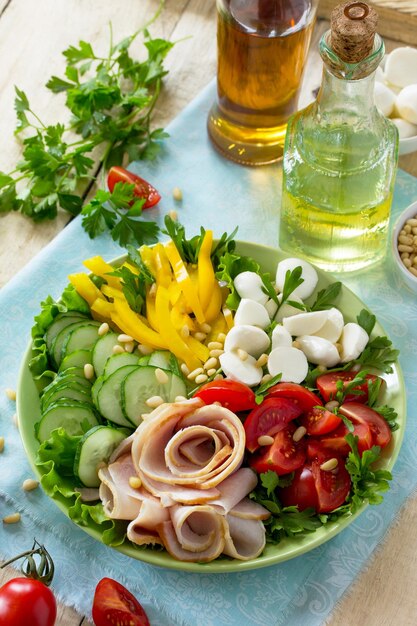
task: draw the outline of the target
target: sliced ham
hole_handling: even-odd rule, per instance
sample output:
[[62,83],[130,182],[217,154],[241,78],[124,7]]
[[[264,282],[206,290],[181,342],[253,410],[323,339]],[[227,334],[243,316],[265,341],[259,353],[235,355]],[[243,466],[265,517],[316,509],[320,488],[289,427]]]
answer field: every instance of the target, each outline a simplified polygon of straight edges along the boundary
[[227,525],[227,531],[225,541],[225,546],[223,552],[229,556],[241,560],[247,560],[255,558],[261,554],[265,546],[265,528],[261,520],[245,519],[231,515],[226,515]]
[[255,472],[249,468],[241,468],[224,480],[217,488],[219,492],[219,497],[212,501],[210,504],[221,511],[223,514],[227,514],[238,505],[238,503],[254,489],[257,483],[257,478]]
[[234,506],[232,510],[230,510],[230,515],[246,519],[260,520],[264,520],[269,518],[271,514],[268,510],[261,505],[248,498],[244,498]]

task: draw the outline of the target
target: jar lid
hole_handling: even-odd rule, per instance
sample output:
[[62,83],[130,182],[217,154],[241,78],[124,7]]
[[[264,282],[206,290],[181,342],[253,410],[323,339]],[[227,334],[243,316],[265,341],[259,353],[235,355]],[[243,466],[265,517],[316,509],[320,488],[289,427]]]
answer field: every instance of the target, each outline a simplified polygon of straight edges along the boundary
[[372,7],[364,2],[355,2],[349,1],[338,5],[334,8],[331,14],[331,47],[338,57],[348,64],[358,63],[369,55],[373,48],[378,19],[378,14]]

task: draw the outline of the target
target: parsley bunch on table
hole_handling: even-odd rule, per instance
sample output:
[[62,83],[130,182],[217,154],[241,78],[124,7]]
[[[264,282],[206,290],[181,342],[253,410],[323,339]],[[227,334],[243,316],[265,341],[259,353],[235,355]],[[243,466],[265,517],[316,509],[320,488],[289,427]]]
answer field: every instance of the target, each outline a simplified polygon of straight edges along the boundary
[[[81,41],[63,52],[66,62],[65,77],[52,76],[46,85],[55,95],[64,92],[66,96],[66,106],[71,114],[68,124],[59,123],[52,125],[40,118],[32,108],[26,94],[16,86],[15,108],[18,120],[15,134],[23,136],[22,158],[11,173],[0,172],[0,212],[18,211],[37,221],[56,218],[59,207],[74,216],[81,212],[84,199],[101,167],[108,168],[126,160],[153,159],[158,152],[161,139],[166,136],[163,129],[151,129],[151,116],[161,88],[162,80],[167,72],[164,68],[164,59],[174,44],[163,39],[151,37],[148,27],[160,14],[161,7],[147,25],[114,45],[110,26],[110,41],[107,56],[99,56],[88,42]],[[140,211],[136,210],[132,216],[135,222],[135,238],[139,244],[148,239],[149,227],[140,233]],[[142,60],[131,58],[130,47],[140,34],[145,54]],[[116,221],[117,215],[108,220],[107,226],[111,231]],[[124,223],[119,229],[122,239],[126,239]],[[99,233],[90,227],[90,237]],[[118,240],[119,232],[113,238]],[[97,163],[97,153],[101,154]]]

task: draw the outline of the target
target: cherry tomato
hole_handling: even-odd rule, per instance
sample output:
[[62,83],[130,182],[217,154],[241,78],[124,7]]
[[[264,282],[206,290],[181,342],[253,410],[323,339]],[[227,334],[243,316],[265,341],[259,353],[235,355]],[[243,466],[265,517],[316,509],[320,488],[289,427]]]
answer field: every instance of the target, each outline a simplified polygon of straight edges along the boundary
[[272,436],[285,428],[290,422],[298,417],[301,413],[301,409],[299,405],[292,400],[281,397],[267,398],[248,415],[244,421],[244,425],[246,436],[246,447],[251,453],[260,448],[258,441],[259,437],[265,435]]
[[[317,457],[324,458],[328,451],[347,457],[351,449],[346,439],[346,435],[350,432],[345,424],[342,423],[337,429],[326,435],[316,439],[312,438],[308,440],[307,453],[308,458],[312,459]],[[370,428],[365,424],[354,424],[353,435],[358,437],[358,451],[361,455],[365,450],[370,449],[373,444],[372,434]]]
[[11,579],[0,588],[0,623],[9,626],[53,626],[55,623],[57,610],[54,596],[51,590],[44,584],[38,580],[22,577]]
[[125,587],[115,580],[108,578],[103,578],[98,584],[96,588],[93,602],[92,615],[95,626],[113,626],[116,624],[134,626],[150,626],[150,623],[144,610],[136,599]]
[[331,471],[322,470],[321,467],[323,460],[315,460],[312,462],[311,469],[317,491],[318,505],[316,509],[318,513],[325,513],[330,512],[342,505],[345,501],[350,491],[351,485],[350,475],[346,469],[344,459],[333,454],[330,458],[335,458],[339,461],[337,467]]
[[342,419],[334,413],[322,407],[314,407],[300,418],[300,424],[306,428],[308,435],[314,436],[318,436],[326,434],[336,429],[341,424]]
[[134,194],[137,198],[145,198],[146,200],[142,208],[146,209],[152,207],[158,203],[161,197],[157,190],[152,185],[142,178],[131,172],[121,167],[114,166],[109,171],[107,178],[107,184],[110,191],[112,193],[117,182],[121,182],[135,185]]
[[228,379],[211,381],[199,388],[193,397],[199,397],[207,404],[211,404],[216,401],[222,403],[220,404],[234,412],[247,411],[256,407],[255,396],[254,392],[247,386],[239,382]]
[[306,412],[310,410],[315,406],[321,406],[323,403],[320,398],[308,389],[296,383],[287,383],[283,382],[275,385],[268,390],[267,397],[284,397],[293,400],[298,403],[302,410],[302,412]]
[[[316,380],[316,385],[325,402],[335,399],[338,390],[336,385],[339,380],[343,381],[344,387],[345,387],[354,379],[358,372],[348,371],[341,371],[321,375]],[[354,390],[361,392],[360,394],[350,393],[345,397],[344,402],[352,402],[350,401],[365,403],[368,401],[368,386],[367,381],[370,380],[375,381],[378,377],[368,373],[365,377],[365,382],[354,387]]]
[[305,441],[295,442],[292,437],[296,429],[295,425],[291,423],[276,434],[274,438],[274,443],[254,455],[249,461],[250,466],[258,473],[262,473],[271,470],[275,471],[279,475],[283,475],[294,471],[303,465],[306,457]]
[[318,507],[318,497],[314,479],[311,468],[308,464],[295,471],[294,478],[291,484],[287,487],[279,489],[279,499],[284,506],[298,506],[299,511],[302,511],[307,508],[314,508],[316,511]]
[[379,446],[382,448],[388,445],[391,439],[391,431],[385,419],[378,413],[370,407],[357,402],[349,402],[338,408],[339,412],[344,415],[356,424],[365,425],[369,427],[372,434],[374,444]]

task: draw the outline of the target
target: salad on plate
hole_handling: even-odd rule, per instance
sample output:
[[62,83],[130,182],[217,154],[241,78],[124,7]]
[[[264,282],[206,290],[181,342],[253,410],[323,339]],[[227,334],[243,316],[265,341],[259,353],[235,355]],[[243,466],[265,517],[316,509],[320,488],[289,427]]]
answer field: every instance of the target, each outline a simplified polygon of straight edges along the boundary
[[35,425],[37,452],[34,461],[45,491],[59,502],[76,523],[99,534],[100,539],[111,546],[127,546],[139,558],[165,549],[175,563],[205,564],[217,559],[255,564],[268,552],[290,540],[308,546],[310,536],[330,537],[369,503],[378,505],[389,486],[391,468],[399,449],[405,416],[397,414],[392,378],[402,378],[395,363],[398,354],[367,309],[347,305],[354,296],[339,282],[332,282],[305,260],[280,256],[270,249],[268,257],[279,261],[267,268],[244,250],[246,246],[225,233],[217,242],[209,229],[187,240],[183,226],[166,217],[167,242],[128,249],[128,255],[111,263],[97,256],[83,262],[88,272],[75,273],[58,301],[48,296],[35,320],[29,366],[31,376],[38,386],[40,413]]

